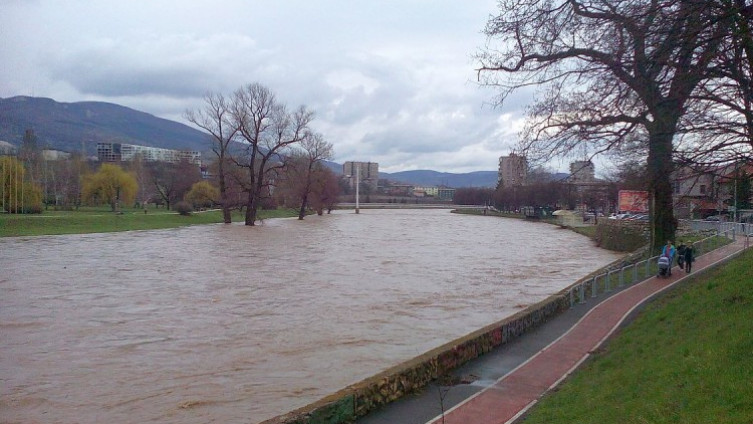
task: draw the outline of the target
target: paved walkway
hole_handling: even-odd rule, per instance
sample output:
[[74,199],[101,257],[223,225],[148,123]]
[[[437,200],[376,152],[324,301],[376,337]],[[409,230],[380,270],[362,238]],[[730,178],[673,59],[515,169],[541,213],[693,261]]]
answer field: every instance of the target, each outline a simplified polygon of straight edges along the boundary
[[[554,387],[576,368],[615,331],[631,311],[648,299],[686,277],[687,273],[674,266],[672,274],[669,278],[650,278],[616,294],[608,298],[595,307],[565,334],[520,366],[499,380],[493,385],[446,413],[444,420],[440,417],[431,423],[455,424],[468,423],[482,424],[491,423],[499,424],[512,422],[528,410],[546,392]],[[699,257],[694,264],[694,272],[707,268],[743,248],[744,242],[741,237],[737,242]]]
[[[490,373],[492,369],[506,368],[504,375],[493,380],[480,379],[475,385],[453,386],[444,392],[445,398],[440,399],[441,387],[428,388],[422,396],[405,400],[384,410],[358,420],[359,424],[383,423],[420,424],[511,424],[536,403],[541,396],[561,382],[571,373],[619,327],[633,311],[649,299],[675,284],[689,275],[675,266],[669,278],[652,277],[622,290],[585,310],[578,316],[564,317],[553,320],[552,329],[545,329],[523,337],[528,341],[512,342],[521,345],[508,347],[511,351],[488,355],[477,360],[486,364],[459,371],[474,373],[473,377]],[[740,236],[736,242],[698,257],[693,265],[693,274],[728,258],[745,247],[745,238]],[[521,359],[511,368],[507,356],[517,356]],[[437,410],[442,405],[454,405],[444,413],[444,418]]]

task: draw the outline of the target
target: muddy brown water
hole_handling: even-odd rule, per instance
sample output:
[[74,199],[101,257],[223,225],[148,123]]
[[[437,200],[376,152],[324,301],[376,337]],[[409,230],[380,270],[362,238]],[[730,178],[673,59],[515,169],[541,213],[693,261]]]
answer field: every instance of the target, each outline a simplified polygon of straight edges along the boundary
[[594,247],[589,239],[551,225],[514,220],[452,214],[445,210],[362,210],[360,215],[344,211],[300,221],[293,219],[267,220],[262,226],[212,225],[166,230],[102,234],[0,238],[0,423],[209,423],[257,423],[300,407],[514,313],[561,290],[588,273],[616,259],[619,255]]

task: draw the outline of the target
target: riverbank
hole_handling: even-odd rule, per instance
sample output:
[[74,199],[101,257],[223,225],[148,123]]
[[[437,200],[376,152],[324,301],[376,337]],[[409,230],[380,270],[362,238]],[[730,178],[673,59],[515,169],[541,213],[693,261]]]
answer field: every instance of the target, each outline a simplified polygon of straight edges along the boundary
[[522,422],[528,424],[557,422],[600,423],[608,422],[695,423],[748,423],[753,419],[753,387],[749,383],[753,376],[753,365],[749,360],[753,337],[749,324],[753,319],[752,297],[753,287],[753,251],[749,250],[712,272],[700,274],[648,305],[635,321],[602,348],[576,373],[556,390],[543,398]]
[[[194,212],[189,215],[181,215],[176,212],[162,209],[150,209],[145,214],[143,209],[125,208],[119,213],[114,213],[106,208],[83,208],[77,211],[45,211],[40,214],[22,215],[0,214],[0,237],[96,233],[177,228],[186,226],[219,223],[223,222],[222,211],[216,210]],[[259,210],[260,219],[298,216],[298,211],[291,209],[280,209],[276,210]],[[233,213],[233,222],[243,221],[244,217],[237,211]]]
[[[753,336],[743,328],[750,318],[735,311],[729,322],[719,314],[740,300],[747,305],[748,296],[741,300],[740,293],[749,293],[753,280],[749,264],[753,259],[751,250],[737,257],[728,256],[747,243],[740,241],[730,250],[727,246],[700,257],[693,274],[676,273],[674,280],[685,277],[666,293],[656,296],[650,308],[660,309],[658,319],[642,326],[638,335],[628,333],[618,353],[626,346],[639,351],[642,357],[626,362],[623,356],[600,358],[612,350],[613,342],[592,344],[601,338],[603,329],[612,328],[614,318],[625,317],[622,328],[631,328],[630,322],[640,314],[623,312],[591,297],[511,344],[503,346],[453,372],[447,383],[433,384],[422,393],[357,420],[357,424],[376,424],[388,422],[398,424],[511,422],[534,404],[532,411],[538,411],[542,395],[558,380],[569,374],[578,358],[592,357],[585,364],[603,360],[602,366],[614,372],[604,385],[593,386],[594,377],[586,373],[574,383],[579,394],[550,406],[541,406],[548,411],[535,419],[516,419],[515,423],[576,422],[592,423],[613,422],[700,422],[745,423],[750,421],[751,409],[747,390],[739,396],[729,396],[737,387],[747,384],[751,375],[749,366],[741,363]],[[672,283],[672,279],[651,279],[618,293],[603,302],[627,311],[642,298],[639,292],[648,293]],[[623,408],[623,401],[630,407],[637,405],[649,411],[664,414],[663,420],[654,420],[654,415],[630,415]],[[693,376],[695,366],[705,366],[700,360],[716,362],[709,368],[723,374],[720,379],[705,371]],[[688,302],[684,288],[695,285],[701,302]],[[685,408],[689,402],[695,402],[697,420],[690,410],[676,415],[671,407]],[[687,316],[710,309],[717,312],[686,320]],[[585,319],[593,307],[601,309],[590,321]],[[731,329],[718,332],[730,337],[722,340],[714,336],[716,329]],[[664,309],[664,304],[674,299],[675,310]],[[671,354],[667,356],[663,346],[679,345],[681,349],[668,349]],[[657,361],[642,361],[657,351]],[[578,349],[572,343],[573,338],[584,342]],[[689,400],[682,390],[695,394],[695,399]],[[550,396],[557,397],[563,389],[557,387]],[[716,395],[725,398],[722,406],[716,403]],[[728,284],[735,277],[745,285]],[[720,408],[719,420],[714,419],[716,408]],[[712,353],[695,356],[700,349]],[[582,338],[597,332],[591,337],[591,344]],[[558,368],[563,374],[549,372]],[[684,327],[682,332],[676,331],[678,325]],[[728,290],[719,290],[721,285],[727,286]],[[570,413],[575,404],[578,412]],[[740,408],[739,414],[728,413]]]

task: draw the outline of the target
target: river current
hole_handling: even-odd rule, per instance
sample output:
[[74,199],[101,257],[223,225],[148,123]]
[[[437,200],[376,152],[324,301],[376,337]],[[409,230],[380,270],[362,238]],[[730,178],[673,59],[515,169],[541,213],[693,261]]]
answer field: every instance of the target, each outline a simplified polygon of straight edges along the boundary
[[261,226],[209,225],[168,230],[0,239],[0,423],[257,423],[300,407],[454,339],[502,319],[565,288],[586,274],[618,258],[617,254],[594,247],[589,239],[555,226],[518,220],[454,214],[446,210],[362,210],[360,215],[347,210],[319,217],[267,220]]

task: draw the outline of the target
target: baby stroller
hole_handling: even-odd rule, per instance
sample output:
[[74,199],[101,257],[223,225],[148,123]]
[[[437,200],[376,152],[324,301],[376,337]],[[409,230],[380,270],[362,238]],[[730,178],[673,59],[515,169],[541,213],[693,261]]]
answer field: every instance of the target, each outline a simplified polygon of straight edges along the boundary
[[661,277],[667,277],[669,276],[670,266],[670,261],[669,257],[665,256],[660,256],[658,260],[658,265],[659,271],[658,276]]

